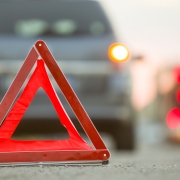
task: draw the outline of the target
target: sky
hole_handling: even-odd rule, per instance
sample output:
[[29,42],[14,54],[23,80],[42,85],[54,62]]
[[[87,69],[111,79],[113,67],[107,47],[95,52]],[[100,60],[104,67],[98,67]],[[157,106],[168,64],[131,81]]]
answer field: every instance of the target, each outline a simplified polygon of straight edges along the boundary
[[180,65],[180,4],[180,0],[99,0],[102,5],[107,13],[110,20],[113,26],[115,32],[119,40],[127,45],[130,49],[133,55],[142,55],[151,62],[160,65],[165,64],[178,63],[178,61]]

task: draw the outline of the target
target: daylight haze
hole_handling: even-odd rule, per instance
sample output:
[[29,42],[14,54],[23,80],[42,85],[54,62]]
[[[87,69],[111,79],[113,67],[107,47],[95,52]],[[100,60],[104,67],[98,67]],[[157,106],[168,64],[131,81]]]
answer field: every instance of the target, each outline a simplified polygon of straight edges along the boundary
[[180,25],[179,21],[180,15],[180,1],[176,0],[143,0],[128,0],[124,1],[118,0],[100,0],[108,12],[109,16],[112,20],[114,28],[118,37],[130,47],[131,51],[135,54],[141,54],[145,56],[149,60],[156,63],[160,64],[165,62],[167,63],[174,61],[178,62],[180,57],[179,49],[180,47],[180,34],[179,36],[180,29]]

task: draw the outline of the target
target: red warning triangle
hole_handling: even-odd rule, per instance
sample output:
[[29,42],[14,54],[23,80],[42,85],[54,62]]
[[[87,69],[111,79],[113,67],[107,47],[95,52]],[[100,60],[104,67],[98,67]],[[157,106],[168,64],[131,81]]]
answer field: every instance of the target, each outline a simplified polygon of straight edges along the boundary
[[[107,162],[110,156],[110,154],[100,136],[86,112],[74,92],[46,45],[43,41],[37,41],[31,50],[25,61],[3,99],[0,105],[0,121],[1,125],[0,130],[0,165],[12,163],[18,164],[27,163],[59,163],[64,162],[68,163],[103,162]],[[12,140],[11,137],[22,118],[25,112],[29,106],[39,88],[43,88],[53,105],[63,126],[65,126],[71,138],[63,140],[26,140]],[[83,140],[75,128],[64,109],[50,81],[44,66],[44,64],[47,66],[60,88],[83,128],[89,138],[94,146],[93,148]],[[35,63],[36,67],[23,91],[14,104],[13,104],[23,84],[31,70]],[[38,58],[42,58],[41,60],[37,60]],[[12,105],[12,109],[10,109]]]

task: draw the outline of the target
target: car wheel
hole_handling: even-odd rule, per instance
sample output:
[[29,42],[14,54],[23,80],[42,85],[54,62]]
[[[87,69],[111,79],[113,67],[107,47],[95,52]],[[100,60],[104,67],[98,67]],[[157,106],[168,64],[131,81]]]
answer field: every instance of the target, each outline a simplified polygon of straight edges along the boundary
[[134,138],[135,140],[134,133],[134,127],[132,123],[121,123],[123,122],[117,124],[119,125],[116,128],[116,129],[113,134],[113,137],[115,141],[116,145],[116,149],[121,150],[133,150],[134,148]]

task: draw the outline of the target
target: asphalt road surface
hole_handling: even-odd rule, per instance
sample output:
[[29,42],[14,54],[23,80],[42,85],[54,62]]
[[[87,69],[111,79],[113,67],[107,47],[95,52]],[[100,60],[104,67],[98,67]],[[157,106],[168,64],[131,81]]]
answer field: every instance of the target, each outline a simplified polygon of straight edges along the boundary
[[31,180],[29,179],[38,180],[45,180],[43,179],[58,180],[62,179],[65,180],[75,179],[82,180],[90,180],[94,179],[103,180],[117,179],[128,180],[138,180],[161,179],[165,180],[169,179],[174,180],[180,180],[180,145],[175,145],[168,143],[163,143],[156,145],[152,146],[144,145],[138,146],[135,151],[131,152],[126,151],[122,151],[118,152],[114,150],[111,139],[107,139],[105,140],[111,152],[112,156],[108,165],[90,166],[83,166],[79,165],[73,166],[46,166],[22,167],[0,167],[0,180]]

